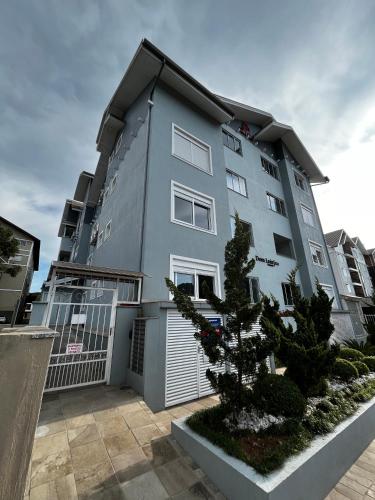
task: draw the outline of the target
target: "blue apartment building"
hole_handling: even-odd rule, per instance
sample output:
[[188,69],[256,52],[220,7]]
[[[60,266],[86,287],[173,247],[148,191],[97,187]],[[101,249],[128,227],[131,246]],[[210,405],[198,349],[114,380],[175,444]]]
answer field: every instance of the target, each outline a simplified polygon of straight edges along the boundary
[[84,172],[80,175],[74,197],[66,202],[59,232],[61,243],[58,259],[86,268],[107,268],[137,272],[143,279],[138,304],[126,304],[124,297],[118,299],[110,369],[107,382],[132,386],[142,394],[150,407],[155,410],[200,397],[211,392],[204,373],[209,365],[193,335],[193,326],[177,312],[164,282],[166,276],[183,286],[209,318],[218,319],[205,302],[202,285],[204,279],[219,296],[223,294],[224,247],[231,236],[236,212],[251,235],[251,256],[257,260],[248,285],[249,293],[256,302],[260,293],[273,294],[285,310],[293,304],[287,278],[290,271],[298,266],[297,279],[303,294],[309,296],[314,292],[317,279],[334,302],[332,316],[338,338],[350,335],[352,330],[349,314],[342,306],[311,186],[329,182],[290,125],[280,123],[269,113],[212,93],[147,40],[143,40],[103,114],[97,138],[97,147],[100,157],[94,174]]

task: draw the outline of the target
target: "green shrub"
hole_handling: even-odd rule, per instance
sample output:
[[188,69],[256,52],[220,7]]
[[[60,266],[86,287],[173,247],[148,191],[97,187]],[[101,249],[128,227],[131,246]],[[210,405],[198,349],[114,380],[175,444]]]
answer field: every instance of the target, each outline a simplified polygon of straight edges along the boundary
[[359,341],[355,339],[348,339],[343,341],[343,346],[344,344],[345,348],[349,348],[365,353],[366,345],[367,344],[363,341]]
[[273,374],[268,374],[255,382],[253,389],[253,402],[260,410],[273,415],[278,416],[301,418],[305,411],[306,405],[306,401],[303,396],[298,387],[293,381],[284,376]]
[[375,345],[366,344],[365,351],[365,355],[368,356],[375,356]]
[[353,361],[352,363],[356,368],[359,374],[359,376],[368,375],[369,373],[369,369],[365,363],[361,361]]
[[344,359],[337,359],[334,365],[333,370],[333,376],[347,382],[359,376],[357,368],[349,361]]
[[361,361],[366,364],[370,372],[375,372],[375,356],[365,356]]
[[364,354],[359,351],[358,350],[346,347],[343,347],[340,349],[339,356],[342,360],[343,359],[350,361],[357,361],[361,360],[364,356]]

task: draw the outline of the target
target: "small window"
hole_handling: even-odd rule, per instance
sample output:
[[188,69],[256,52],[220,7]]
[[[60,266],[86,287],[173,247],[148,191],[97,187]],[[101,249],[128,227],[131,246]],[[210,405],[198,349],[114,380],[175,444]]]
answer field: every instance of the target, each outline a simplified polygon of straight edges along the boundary
[[108,239],[111,233],[111,221],[109,221],[106,225],[105,229],[105,233],[104,238],[106,240]]
[[275,233],[273,234],[274,238],[274,241],[276,253],[279,255],[291,258],[294,258],[294,254],[292,242],[290,239]]
[[284,201],[269,193],[267,193],[267,200],[269,209],[280,214],[284,216],[286,216],[286,212],[285,205]]
[[117,182],[117,172],[113,177],[111,181],[110,187],[111,191],[112,192],[113,192],[116,186]]
[[335,294],[333,288],[334,287],[330,285],[320,284],[325,293],[327,294],[330,299],[334,299],[332,304],[332,308],[335,309],[337,309],[337,303]]
[[207,286],[209,290],[218,295],[220,294],[219,283],[219,269],[217,264],[209,262],[196,260],[183,257],[171,256],[171,269],[174,282],[178,289],[182,292],[188,295],[194,300],[205,300],[206,296],[205,291]]
[[[254,239],[253,235],[252,224],[248,222],[241,220],[240,221],[241,225],[244,230],[249,232],[250,234],[250,246],[254,247]],[[235,217],[230,216],[231,233],[233,239],[235,232]]]
[[299,174],[296,172],[294,172],[294,176],[296,185],[301,189],[305,191],[307,191],[307,188],[304,177]]
[[259,281],[259,278],[255,277],[250,277],[245,280],[245,286],[247,294],[251,299],[251,303],[256,303],[260,301],[261,297]]
[[322,246],[318,244],[311,242],[309,242],[313,263],[316,265],[322,266],[326,266],[326,262]]
[[223,140],[223,144],[228,147],[228,148],[241,155],[242,155],[242,150],[241,141],[233,135],[231,134],[227,131],[223,129],[222,130]]
[[100,231],[98,235],[97,246],[98,247],[100,247],[102,245],[103,241],[103,231]]
[[211,160],[211,147],[198,139],[179,128],[175,125],[173,125],[173,130],[172,153],[175,156],[208,173],[212,173]]
[[191,189],[176,183],[172,181],[172,212],[171,216],[172,222],[174,222],[192,227],[192,228],[214,233],[216,232],[215,213],[215,208],[214,199]]
[[302,214],[304,222],[309,225],[313,227],[315,226],[314,219],[314,215],[312,210],[304,205],[301,205]]
[[247,196],[246,182],[244,178],[228,170],[226,171],[227,183],[227,187],[232,190],[244,196]]
[[75,229],[73,226],[65,226],[64,231],[64,237],[66,237],[70,238],[74,235]]
[[[285,306],[293,306],[294,304],[293,298],[291,285],[290,284],[286,282],[287,283],[282,283],[282,289],[284,302]],[[297,284],[297,287],[300,291],[300,288]]]
[[264,170],[270,175],[276,179],[279,180],[279,177],[278,166],[270,162],[263,157],[261,157],[261,163]]

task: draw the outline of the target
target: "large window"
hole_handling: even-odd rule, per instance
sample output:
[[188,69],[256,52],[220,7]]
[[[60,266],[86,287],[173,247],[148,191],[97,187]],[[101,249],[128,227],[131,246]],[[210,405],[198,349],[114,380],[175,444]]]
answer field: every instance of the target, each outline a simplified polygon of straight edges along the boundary
[[307,188],[305,180],[303,176],[296,172],[294,172],[294,176],[296,185],[301,189],[305,191],[307,191]]
[[269,193],[267,193],[267,200],[269,209],[280,214],[284,216],[286,216],[286,210],[284,201]]
[[171,278],[180,291],[187,294],[194,300],[202,300],[206,299],[206,293],[207,288],[220,297],[219,272],[218,264],[210,262],[176,256],[171,256]]
[[332,307],[333,309],[337,309],[337,303],[335,294],[333,288],[333,286],[331,285],[322,284],[320,283],[321,286],[330,299],[333,299]]
[[303,219],[305,223],[313,227],[315,226],[314,217],[313,211],[309,208],[306,206],[301,204],[301,207]]
[[294,253],[292,241],[288,238],[275,233],[273,234],[274,238],[274,241],[276,253],[279,255],[291,258],[295,258]]
[[[291,285],[290,284],[286,282],[287,283],[282,283],[282,288],[284,303],[285,306],[293,306],[294,304],[293,298]],[[297,285],[297,288],[300,289],[299,285]]]
[[[248,222],[241,220],[240,221],[241,225],[244,230],[249,232],[250,236],[250,245],[253,246],[254,246],[254,240],[253,235],[252,224]],[[232,238],[234,237],[235,231],[235,217],[232,217],[231,215],[230,219],[231,231]]]
[[228,148],[241,155],[242,155],[242,150],[241,141],[233,135],[231,134],[227,131],[223,129],[222,130],[223,140],[223,144],[228,147]]
[[177,157],[202,170],[211,174],[212,173],[211,158],[211,147],[173,124],[172,134],[173,132],[172,149],[172,154]]
[[261,163],[264,170],[270,175],[276,179],[279,180],[279,177],[278,166],[270,162],[263,157],[261,157]]
[[247,196],[246,182],[244,178],[228,170],[226,172],[227,183],[227,187],[232,190],[244,196]]
[[259,278],[255,277],[247,277],[245,281],[245,286],[247,294],[251,299],[251,303],[256,303],[260,301],[261,297],[260,287],[259,282]]
[[313,263],[316,265],[322,266],[326,266],[326,262],[324,254],[323,247],[320,245],[314,242],[309,241],[309,244],[311,252]]
[[173,222],[200,230],[216,234],[215,207],[215,202],[213,198],[179,184],[172,181],[171,187],[172,195],[171,220]]

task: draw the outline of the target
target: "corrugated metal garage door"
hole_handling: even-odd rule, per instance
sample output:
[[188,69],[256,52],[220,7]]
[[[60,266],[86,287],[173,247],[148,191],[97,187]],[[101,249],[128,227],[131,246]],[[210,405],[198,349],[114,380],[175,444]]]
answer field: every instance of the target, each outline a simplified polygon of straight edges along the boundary
[[[210,364],[199,343],[194,337],[195,328],[190,321],[185,320],[179,312],[175,310],[168,310],[167,317],[167,341],[166,364],[166,406],[171,406],[180,403],[198,398],[212,393],[212,389],[205,375],[207,368],[211,368],[212,370],[224,372],[226,367],[215,367]],[[203,313],[209,319],[219,318],[219,315],[214,313]]]

